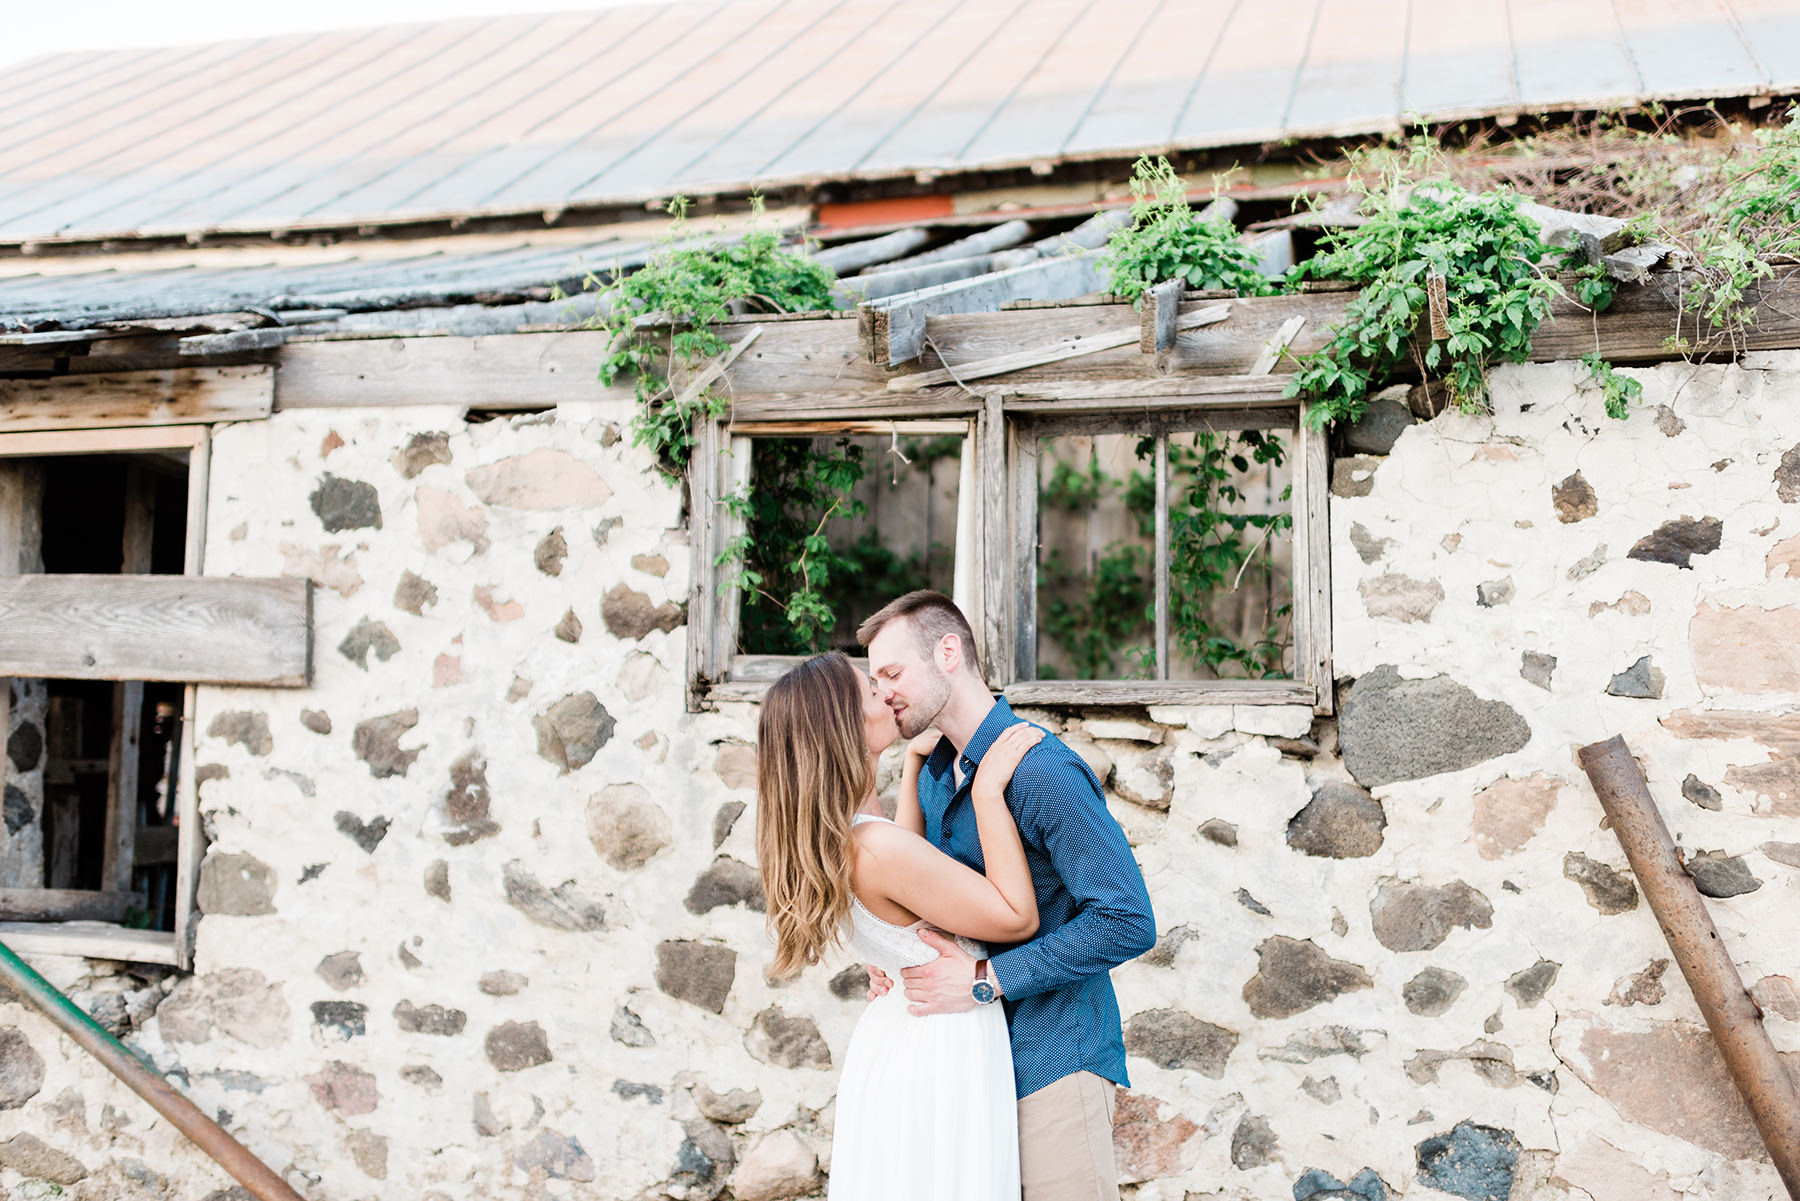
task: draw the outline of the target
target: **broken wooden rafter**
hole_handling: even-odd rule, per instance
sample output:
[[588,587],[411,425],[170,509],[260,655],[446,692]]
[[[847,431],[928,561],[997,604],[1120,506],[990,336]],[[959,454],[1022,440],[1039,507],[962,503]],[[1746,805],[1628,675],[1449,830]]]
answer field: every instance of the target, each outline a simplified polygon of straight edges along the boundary
[[1283,354],[1305,324],[1307,319],[1303,313],[1288,319],[1265,344],[1257,359],[1248,372],[1252,376],[1265,376],[1271,373]]
[[990,256],[995,252],[1015,246],[1028,236],[1031,228],[1026,221],[1015,219],[1001,223],[928,251],[865,268],[864,274],[884,274],[952,260]]
[[881,262],[889,261],[908,255],[929,241],[931,236],[925,228],[911,227],[879,237],[816,250],[811,255],[814,261],[829,268],[841,276]]
[[1184,280],[1174,279],[1157,285],[1140,296],[1140,322],[1139,351],[1145,354],[1161,354],[1173,349],[1176,340],[1178,311],[1185,287]]
[[[1137,331],[1127,330],[1083,338],[1062,344],[1032,349],[899,377],[888,381],[888,390],[896,392],[915,392],[931,386],[949,383],[962,383],[1079,357],[1127,345],[1137,339]],[[1230,315],[1231,303],[1225,302],[1181,315],[1174,323],[1178,329],[1191,329],[1225,320]]]

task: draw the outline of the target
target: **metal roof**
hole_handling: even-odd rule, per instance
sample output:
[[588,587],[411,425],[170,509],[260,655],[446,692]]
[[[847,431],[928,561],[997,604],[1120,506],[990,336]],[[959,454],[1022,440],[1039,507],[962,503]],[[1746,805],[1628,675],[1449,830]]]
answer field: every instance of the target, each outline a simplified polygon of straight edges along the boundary
[[1154,149],[1215,147],[1392,130],[1407,120],[1800,92],[1800,0],[1104,0],[678,0],[587,12],[452,21],[159,49],[58,55],[27,61],[0,75],[0,241],[277,229],[546,210],[831,180],[1035,165]]

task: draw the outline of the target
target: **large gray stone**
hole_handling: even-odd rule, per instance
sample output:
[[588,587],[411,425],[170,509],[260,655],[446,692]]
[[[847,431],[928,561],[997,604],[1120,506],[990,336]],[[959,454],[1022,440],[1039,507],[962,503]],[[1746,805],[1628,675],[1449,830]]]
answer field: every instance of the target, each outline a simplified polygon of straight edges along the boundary
[[640,868],[673,841],[673,831],[670,819],[645,788],[635,783],[613,784],[588,799],[585,812],[587,836],[599,856],[615,870],[628,871]]
[[1546,691],[1550,691],[1552,679],[1557,663],[1557,656],[1535,651],[1522,652],[1520,676],[1528,682]]
[[1723,798],[1718,790],[1702,781],[1695,775],[1691,773],[1684,779],[1681,789],[1683,797],[1703,809],[1720,812],[1723,808]]
[[1590,905],[1603,915],[1613,915],[1635,910],[1638,904],[1638,893],[1635,883],[1630,876],[1578,852],[1568,852],[1564,858],[1562,875],[1580,885]]
[[553,1058],[545,1032],[536,1021],[524,1022],[505,1022],[491,1029],[484,1039],[484,1051],[490,1063],[498,1070],[506,1072],[518,1071],[551,1062]]
[[537,754],[568,772],[584,767],[612,737],[616,723],[613,717],[591,692],[584,691],[566,696],[532,720],[537,734]]
[[38,1094],[44,1082],[45,1062],[32,1046],[26,1034],[17,1028],[8,1027],[0,1030],[0,1110],[20,1108]]
[[435,605],[439,600],[437,589],[430,582],[408,570],[403,572],[396,589],[393,602],[396,608],[417,616],[422,616],[424,608]]
[[1691,569],[1691,558],[1712,553],[1719,549],[1722,539],[1722,521],[1717,518],[1696,519],[1684,516],[1664,523],[1651,533],[1638,541],[1627,555],[1628,559],[1671,564],[1683,569]]
[[654,975],[658,987],[666,994],[717,1014],[721,1012],[735,978],[736,951],[719,944],[688,941],[666,941],[659,944],[656,952],[657,962]]
[[[1371,401],[1358,421],[1342,430],[1345,449],[1352,454],[1385,456],[1390,453],[1396,441],[1414,421],[1414,417],[1404,400],[1383,394]],[[1398,390],[1403,394],[1407,389],[1403,386]]]
[[266,714],[259,711],[231,711],[217,714],[208,726],[208,737],[222,739],[226,744],[240,744],[253,756],[266,756],[273,750],[273,741]]
[[378,661],[386,662],[402,649],[400,641],[384,623],[365,617],[352,628],[337,647],[339,654],[365,671],[368,670],[368,656],[372,652]]
[[346,1041],[366,1034],[367,1005],[352,1001],[318,1001],[312,1003],[311,1010],[318,1033],[327,1041]]
[[391,825],[391,819],[383,816],[365,820],[348,811],[340,810],[334,816],[334,824],[337,830],[359,846],[365,853],[372,854],[385,837]]
[[1215,1080],[1222,1078],[1228,1058],[1239,1042],[1239,1035],[1235,1032],[1202,1020],[1177,1009],[1158,1009],[1137,1013],[1124,1026],[1124,1044],[1128,1054],[1149,1060],[1162,1068],[1192,1070]]
[[8,782],[0,796],[0,817],[8,834],[14,834],[37,821],[37,812],[25,791]]
[[418,1006],[407,1000],[402,1000],[394,1008],[393,1015],[397,1027],[403,1032],[439,1036],[454,1036],[460,1034],[466,1026],[467,1016],[463,1011],[434,1004]]
[[1465,882],[1458,880],[1442,886],[1383,883],[1371,903],[1372,930],[1381,944],[1393,951],[1421,951],[1433,949],[1442,943],[1454,928],[1491,928],[1493,908],[1485,896]]
[[1239,1121],[1233,1132],[1230,1148],[1230,1156],[1233,1166],[1239,1170],[1246,1171],[1269,1164],[1273,1160],[1278,1140],[1272,1127],[1265,1117],[1246,1113]]
[[377,490],[373,485],[360,481],[341,478],[327,473],[309,498],[312,509],[326,532],[335,533],[353,529],[382,528],[382,516]]
[[1356,780],[1366,788],[1459,770],[1524,747],[1532,735],[1524,719],[1504,702],[1483,700],[1465,686],[1444,675],[1418,680],[1403,680],[1393,665],[1381,665],[1356,680],[1343,704],[1339,724],[1339,741],[1345,765]]
[[1352,498],[1368,496],[1372,492],[1374,472],[1385,460],[1380,457],[1365,455],[1351,455],[1335,458],[1332,463],[1331,492],[1334,496]]
[[1546,959],[1540,959],[1532,965],[1508,977],[1504,987],[1521,1008],[1531,1008],[1541,1000],[1556,979],[1560,971],[1560,964]]
[[362,984],[365,977],[358,951],[347,950],[324,956],[315,968],[316,973],[333,988],[341,992]]
[[544,1128],[528,1143],[513,1153],[513,1161],[516,1167],[530,1175],[541,1175],[549,1178],[593,1183],[597,1178],[596,1165],[576,1138]]
[[1763,882],[1755,877],[1741,857],[1729,855],[1722,851],[1705,851],[1697,854],[1688,860],[1687,867],[1699,892],[1704,896],[1721,899],[1752,892],[1760,888]]
[[626,1046],[641,1048],[656,1046],[656,1040],[637,1014],[622,1005],[615,1007],[609,1030],[612,1040]]
[[18,1133],[0,1144],[0,1165],[28,1179],[45,1180],[57,1185],[72,1186],[87,1176],[87,1168],[73,1156],[46,1143],[29,1133]]
[[1290,846],[1309,855],[1341,859],[1369,857],[1381,848],[1386,821],[1384,807],[1364,789],[1342,781],[1326,780],[1317,785],[1309,802],[1287,824],[1287,841]]
[[1277,935],[1258,945],[1259,969],[1243,987],[1242,996],[1254,1015],[1261,1018],[1286,1018],[1326,1002],[1343,993],[1371,987],[1371,977],[1361,966],[1334,959],[1310,940],[1299,940]]
[[1665,674],[1653,665],[1651,657],[1647,655],[1641,657],[1629,667],[1613,676],[1606,689],[1607,694],[1619,697],[1642,699],[1659,699],[1664,694]]
[[41,729],[34,721],[22,721],[7,738],[6,755],[15,770],[21,773],[31,772],[36,769],[41,759],[45,744]]
[[1139,957],[1139,962],[1152,967],[1173,968],[1182,947],[1201,936],[1192,926],[1184,924],[1165,931],[1157,940],[1151,949]]
[[1467,986],[1467,979],[1456,973],[1433,965],[1422,970],[1404,985],[1402,992],[1403,1001],[1410,1012],[1422,1016],[1439,1016],[1448,1010]]
[[722,805],[715,815],[713,825],[713,849],[717,850],[730,835],[738,820],[746,810],[746,805],[740,801],[728,801]]
[[503,886],[507,901],[532,921],[547,928],[571,932],[599,931],[607,928],[606,913],[602,903],[588,896],[574,879],[563,882],[553,890],[544,885],[517,860],[507,862],[503,869]]
[[232,854],[213,851],[202,862],[197,901],[200,910],[203,914],[253,916],[272,914],[276,911],[273,900],[277,887],[276,875],[273,868],[249,854]]
[[653,606],[649,597],[620,582],[604,595],[602,603],[602,619],[609,633],[618,638],[630,640],[642,639],[653,630],[671,631],[685,623],[686,615],[683,606],[668,601]]
[[1423,1140],[1416,1148],[1419,1181],[1433,1189],[1472,1201],[1507,1201],[1512,1191],[1515,1170],[1520,1156],[1520,1143],[1510,1131],[1465,1121],[1457,1124],[1451,1132]]
[[744,1045],[753,1057],[763,1062],[790,1069],[809,1068],[824,1070],[831,1067],[830,1050],[816,1024],[809,1017],[789,1015],[779,1008],[772,1006],[757,1015],[745,1037]]
[[402,750],[399,745],[399,739],[419,723],[419,711],[415,708],[379,716],[358,723],[353,733],[352,750],[356,757],[366,763],[373,778],[380,779],[404,775],[424,748]]
[[[678,1149],[675,1166],[662,1190],[675,1201],[709,1201],[722,1193],[737,1159],[730,1135],[707,1115],[683,1122],[684,1140]],[[707,1112],[702,1104],[703,1116]]]
[[685,906],[689,912],[698,916],[723,906],[742,905],[755,912],[766,912],[766,903],[761,878],[757,869],[730,857],[720,857],[696,879],[685,900]]
[[763,1100],[759,1089],[732,1089],[720,1095],[704,1084],[697,1084],[691,1092],[697,1107],[706,1118],[722,1124],[735,1125],[748,1121],[760,1107]]

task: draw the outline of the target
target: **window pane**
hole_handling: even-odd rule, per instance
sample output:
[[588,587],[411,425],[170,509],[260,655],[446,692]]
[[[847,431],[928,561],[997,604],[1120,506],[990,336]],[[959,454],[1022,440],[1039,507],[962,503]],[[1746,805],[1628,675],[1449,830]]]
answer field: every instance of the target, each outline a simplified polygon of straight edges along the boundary
[[894,597],[920,587],[952,592],[962,436],[956,435],[901,435],[754,439],[746,527],[748,545],[740,563],[722,564],[723,578],[755,581],[741,592],[739,651],[746,654],[808,654],[833,648],[859,654],[854,632],[861,621]]
[[[1292,598],[1291,438],[1286,431],[1181,432],[1169,435],[1170,680],[1288,677],[1292,674],[1291,618]],[[1155,440],[1135,433],[1042,439],[1039,460],[1039,502],[1037,676],[1042,679],[1147,679],[1155,677]]]
[[1140,458],[1137,435],[1043,438],[1039,458],[1038,622],[1037,675],[1043,679],[1150,679],[1154,674],[1154,510],[1152,506],[1153,446],[1146,445]]

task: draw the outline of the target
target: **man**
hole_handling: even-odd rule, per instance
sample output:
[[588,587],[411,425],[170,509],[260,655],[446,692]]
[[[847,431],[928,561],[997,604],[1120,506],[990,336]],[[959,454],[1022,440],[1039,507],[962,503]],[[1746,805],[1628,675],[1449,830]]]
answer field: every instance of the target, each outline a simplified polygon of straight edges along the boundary
[[[1000,998],[1008,1015],[1019,1106],[1020,1160],[1024,1201],[1118,1201],[1112,1142],[1113,1085],[1128,1085],[1120,1017],[1108,971],[1150,949],[1157,936],[1147,890],[1122,832],[1105,808],[1100,784],[1083,760],[1048,734],[1019,766],[1006,793],[1031,869],[1041,919],[1037,936],[1022,945],[992,948],[992,959],[981,966],[947,939],[924,933],[941,958],[902,974],[912,1014],[956,1013]],[[979,673],[970,625],[955,604],[940,593],[918,590],[895,600],[864,622],[857,635],[867,649],[871,675],[895,714],[903,737],[913,738],[934,726],[943,735],[921,773],[918,790],[928,840],[977,871],[984,870],[969,788],[982,757],[1001,732],[1018,721],[1005,700],[990,695]],[[890,982],[871,969],[872,989],[884,993]]]

